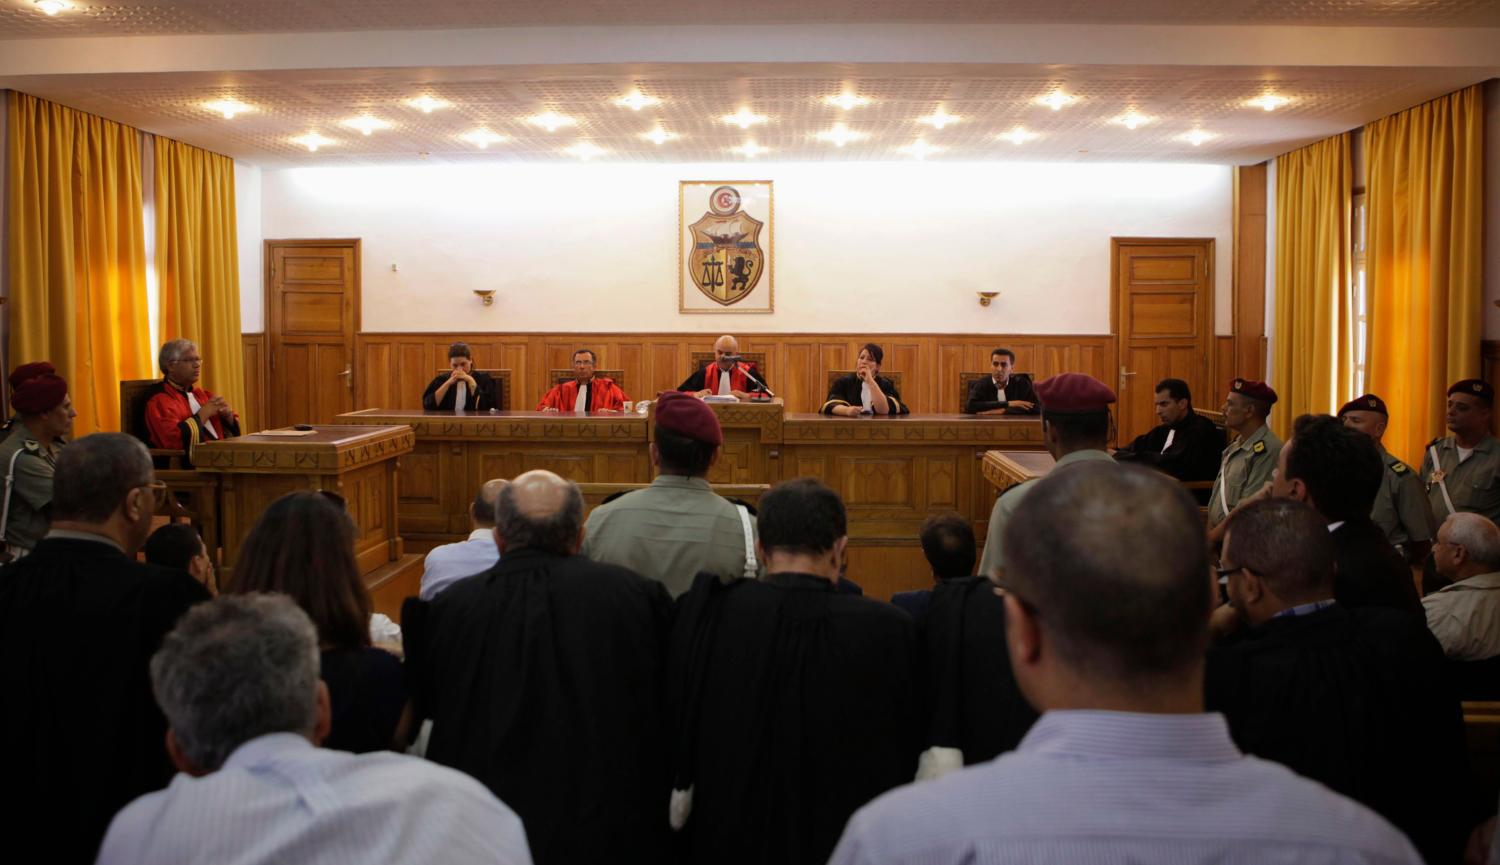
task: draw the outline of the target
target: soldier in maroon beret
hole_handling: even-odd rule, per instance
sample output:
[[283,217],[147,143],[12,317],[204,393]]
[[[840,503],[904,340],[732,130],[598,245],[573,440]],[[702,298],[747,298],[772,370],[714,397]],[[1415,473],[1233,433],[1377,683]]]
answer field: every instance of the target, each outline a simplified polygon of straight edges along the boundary
[[1393,546],[1412,564],[1424,561],[1436,536],[1437,527],[1423,486],[1416,471],[1383,448],[1382,439],[1389,420],[1388,406],[1378,395],[1367,393],[1348,402],[1339,409],[1338,416],[1345,426],[1366,434],[1374,440],[1386,469],[1371,514],[1372,520],[1379,526]]
[[1220,469],[1210,496],[1208,516],[1210,529],[1217,529],[1227,516],[1245,499],[1255,495],[1271,480],[1282,444],[1267,424],[1269,412],[1279,398],[1274,390],[1263,381],[1235,378],[1230,382],[1228,394],[1222,407],[1226,428],[1232,439],[1222,455]]
[[21,365],[8,377],[11,388],[10,403],[16,414],[0,442],[0,521],[0,536],[8,557],[17,558],[29,552],[46,532],[53,493],[53,477],[56,460],[72,430],[74,411],[65,379],[57,375],[51,363],[38,362]]

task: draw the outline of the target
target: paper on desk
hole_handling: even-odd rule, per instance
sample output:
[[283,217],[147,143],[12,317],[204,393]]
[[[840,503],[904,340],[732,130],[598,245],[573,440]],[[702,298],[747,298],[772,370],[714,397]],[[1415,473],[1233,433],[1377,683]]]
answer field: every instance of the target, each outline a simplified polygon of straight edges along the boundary
[[732,395],[708,395],[703,398],[706,403],[727,404],[736,404],[740,402],[739,398]]
[[299,430],[287,428],[277,429],[263,430],[254,434],[261,436],[290,437],[301,437],[315,434],[317,430]]

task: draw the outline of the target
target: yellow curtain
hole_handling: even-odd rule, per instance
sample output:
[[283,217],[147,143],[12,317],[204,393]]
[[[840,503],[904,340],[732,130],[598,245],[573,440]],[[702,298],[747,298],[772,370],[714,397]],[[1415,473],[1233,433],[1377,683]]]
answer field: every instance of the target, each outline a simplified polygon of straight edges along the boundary
[[11,303],[9,367],[35,360],[51,360],[68,381],[76,411],[75,436],[120,428],[118,381],[154,377],[148,323],[141,165],[138,132],[129,127],[15,91],[7,105],[10,135],[8,189]]
[[1446,389],[1454,380],[1479,376],[1482,323],[1483,193],[1483,98],[1480,84],[1374,122],[1364,128],[1367,159],[1367,314],[1370,350],[1367,365],[1370,390],[1382,396],[1393,409],[1384,439],[1388,451],[1417,466],[1424,444],[1444,432]]
[[1272,429],[1284,440],[1289,437],[1293,420],[1302,413],[1333,413],[1352,387],[1354,368],[1354,327],[1350,251],[1352,195],[1352,165],[1348,132],[1286,154],[1277,158],[1275,318],[1273,382],[1280,399],[1272,414]]
[[245,410],[245,383],[241,340],[233,160],[227,157],[163,137],[156,136],[154,165],[156,264],[160,294],[158,325],[161,339],[186,338],[196,342],[204,359],[202,387],[224,398],[239,413]]

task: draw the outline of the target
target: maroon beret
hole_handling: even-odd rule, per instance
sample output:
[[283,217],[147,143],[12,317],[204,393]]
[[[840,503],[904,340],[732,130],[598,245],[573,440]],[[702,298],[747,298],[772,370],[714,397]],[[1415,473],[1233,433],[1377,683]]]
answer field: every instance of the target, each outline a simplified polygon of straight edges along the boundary
[[1088,375],[1076,373],[1063,373],[1044,380],[1034,386],[1043,411],[1048,414],[1067,413],[1086,413],[1107,411],[1109,405],[1116,402],[1116,395],[1107,385]]
[[1272,405],[1278,401],[1278,397],[1275,391],[1265,382],[1240,378],[1234,378],[1230,384],[1230,391]]
[[48,412],[62,403],[68,392],[67,383],[63,378],[54,374],[45,373],[28,377],[15,386],[11,394],[10,401],[13,408],[22,415],[36,415]]
[[1351,411],[1371,411],[1389,417],[1387,406],[1381,398],[1373,394],[1365,394],[1348,402],[1341,407],[1338,412],[1339,418]]
[[9,375],[9,385],[14,390],[27,380],[43,375],[56,375],[56,367],[49,362],[42,361],[20,365]]
[[1455,383],[1447,390],[1447,395],[1451,396],[1460,393],[1467,394],[1479,398],[1487,405],[1491,405],[1494,400],[1494,388],[1488,383],[1480,379],[1465,379]]
[[694,396],[679,392],[669,392],[660,397],[655,404],[655,423],[660,427],[700,442],[715,445],[723,445],[722,429],[715,413],[704,401]]

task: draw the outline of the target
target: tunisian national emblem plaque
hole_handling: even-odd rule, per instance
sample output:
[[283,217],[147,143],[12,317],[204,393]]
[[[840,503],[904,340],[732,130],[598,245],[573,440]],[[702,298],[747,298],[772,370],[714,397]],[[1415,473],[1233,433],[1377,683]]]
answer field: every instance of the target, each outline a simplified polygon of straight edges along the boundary
[[[773,308],[772,182],[768,181],[681,181],[679,201],[679,311],[685,313],[740,312],[772,312]],[[695,216],[697,220],[686,225],[686,219]]]

